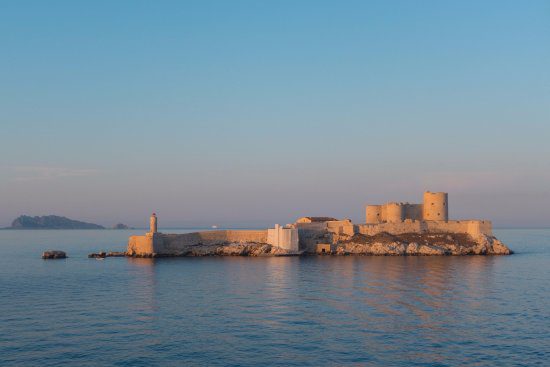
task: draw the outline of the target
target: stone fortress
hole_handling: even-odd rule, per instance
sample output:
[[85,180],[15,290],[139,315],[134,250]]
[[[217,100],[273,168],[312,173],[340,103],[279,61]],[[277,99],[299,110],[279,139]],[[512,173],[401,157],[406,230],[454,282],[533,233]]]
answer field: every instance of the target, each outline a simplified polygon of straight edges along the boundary
[[[395,243],[402,243],[399,236],[406,237],[416,236],[428,246],[428,239],[437,237],[451,239],[456,242],[454,246],[464,246],[455,239],[460,238],[462,242],[475,243],[489,243],[493,240],[491,222],[486,220],[449,220],[449,209],[448,194],[443,192],[432,192],[426,191],[421,204],[391,202],[381,205],[367,205],[365,223],[355,224],[349,219],[340,220],[330,217],[301,217],[295,223],[282,226],[276,224],[274,228],[259,230],[214,230],[180,234],[166,234],[158,232],[158,219],[154,212],[150,219],[150,231],[142,236],[130,236],[128,244],[127,255],[132,256],[154,257],[161,256],[243,255],[287,255],[307,253],[330,253],[346,251],[346,247],[340,244],[352,244],[356,241],[366,241],[384,236],[395,236]],[[486,250],[482,249],[478,252],[490,254],[494,249],[487,245]],[[478,253],[474,251],[463,254]]]
[[443,233],[447,232],[452,233],[464,233],[476,238],[481,235],[485,235],[492,236],[492,222],[485,220],[449,220],[448,194],[443,192],[434,192],[426,191],[423,196],[423,204],[417,204],[391,202],[381,205],[366,205],[366,223],[358,225],[358,229],[359,233],[370,235],[383,232],[398,234],[405,233],[423,233],[430,232]]
[[366,224],[376,224],[385,222],[398,223],[406,220],[419,221],[448,221],[448,194],[443,192],[433,193],[428,191],[424,193],[423,204],[400,203],[392,202],[381,205],[367,205],[366,210]]

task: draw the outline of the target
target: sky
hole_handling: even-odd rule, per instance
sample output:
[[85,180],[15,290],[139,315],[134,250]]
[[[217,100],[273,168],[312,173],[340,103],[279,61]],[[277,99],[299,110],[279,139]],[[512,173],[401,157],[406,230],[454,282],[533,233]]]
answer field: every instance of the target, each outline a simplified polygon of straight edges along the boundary
[[334,216],[364,222],[364,205],[390,201],[421,202],[423,190],[449,192],[450,218],[489,218],[496,227],[550,227],[550,1],[209,1],[5,1],[0,3],[0,226],[8,226],[16,216],[55,214],[106,225],[121,223],[146,227],[151,212],[158,212],[160,227],[224,226],[253,227],[288,223],[303,215]]

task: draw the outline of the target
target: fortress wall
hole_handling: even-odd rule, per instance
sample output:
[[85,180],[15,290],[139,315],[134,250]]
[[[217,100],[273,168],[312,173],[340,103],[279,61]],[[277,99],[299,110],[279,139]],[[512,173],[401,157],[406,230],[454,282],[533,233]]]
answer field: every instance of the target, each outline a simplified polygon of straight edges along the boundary
[[386,222],[387,220],[387,204],[385,204],[380,206],[381,208],[381,222]]
[[492,222],[487,220],[473,220],[475,221],[470,221],[469,230],[469,234],[473,237],[477,237],[483,234],[486,235],[491,236],[493,235],[492,228]]
[[130,254],[142,255],[146,254],[150,254],[154,252],[153,240],[153,236],[142,235],[144,236],[130,236],[128,241],[127,252]]
[[356,226],[351,221],[345,220],[333,221],[313,223],[296,223],[296,227],[298,228],[299,246],[299,250],[304,250],[310,252],[315,252],[317,243],[327,243],[335,235],[345,234],[351,236],[356,233]]
[[423,220],[423,205],[421,204],[397,203],[393,202],[391,203],[387,203],[383,205],[367,205],[366,210],[366,224],[373,224],[385,222],[399,222],[407,219],[416,220]]
[[424,229],[424,223],[420,221],[404,220],[406,221],[395,223],[366,224],[360,224],[356,226],[358,233],[371,236],[379,233],[386,232],[394,234],[413,233],[421,233]]
[[321,222],[319,223],[295,223],[298,229],[299,245],[299,250],[304,250],[310,252],[315,252],[315,250],[317,243],[327,243],[327,222]]
[[298,231],[296,228],[292,228],[284,231],[281,239],[280,240],[279,246],[287,250],[294,252],[298,252],[299,250],[299,242]]
[[423,220],[430,221],[448,221],[448,194],[443,192],[439,192],[435,193],[428,191],[424,193],[423,204]]
[[468,233],[469,227],[469,221],[426,221],[427,230],[430,232],[437,232],[442,233],[446,232],[461,233]]
[[[263,243],[267,243],[267,229],[263,230],[226,230],[226,237],[228,242],[250,242]],[[203,233],[209,233],[207,232],[200,232]],[[212,232],[217,232],[215,231],[209,231]]]
[[379,233],[385,232],[393,234],[412,233],[423,233],[427,232],[440,233],[465,233],[475,238],[482,234],[488,235],[492,235],[492,223],[489,221],[471,220],[455,221],[414,221],[406,219],[405,221],[397,223],[362,224],[355,226],[358,233],[372,236]]
[[369,224],[373,224],[378,223],[382,221],[382,206],[380,205],[367,205],[366,208],[366,223]]
[[304,231],[312,231],[317,232],[321,231],[323,232],[327,230],[327,223],[329,222],[315,222],[311,223],[295,223],[295,225],[299,230]]
[[423,220],[423,204],[398,203],[392,202],[381,205],[367,205],[365,213],[366,221],[367,224],[373,224],[385,222],[398,222],[406,219],[417,220]]
[[412,204],[406,203],[408,204],[404,204],[404,217],[405,219],[418,220],[422,220],[423,218],[423,205],[421,204]]
[[299,246],[298,229],[292,227],[290,228],[282,227],[276,224],[275,228],[271,228],[267,230],[268,235],[267,238],[267,243],[273,246],[276,246],[292,252],[299,252]]
[[386,221],[389,222],[400,222],[404,220],[404,207],[402,204],[398,203],[388,203],[385,205],[386,209]]
[[354,231],[354,226],[352,222],[348,220],[343,220],[339,221],[332,221],[326,222],[327,228],[328,231],[333,233],[340,234],[344,234],[352,236],[355,232]]
[[207,231],[182,234],[159,234],[158,240],[155,240],[153,252],[161,254],[167,254],[185,251],[186,247],[200,244],[207,245],[211,245],[220,244],[228,242],[242,243],[246,242],[267,243],[267,230],[221,230],[217,231]]
[[465,233],[475,238],[482,234],[492,235],[492,224],[490,221],[472,220],[455,220],[446,222],[442,221],[426,221],[427,230],[430,232],[440,232]]

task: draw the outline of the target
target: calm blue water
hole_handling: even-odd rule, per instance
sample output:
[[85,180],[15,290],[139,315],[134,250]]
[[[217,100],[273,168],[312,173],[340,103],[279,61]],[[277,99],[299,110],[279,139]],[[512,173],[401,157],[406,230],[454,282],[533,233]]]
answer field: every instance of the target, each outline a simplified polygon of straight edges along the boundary
[[[498,230],[496,234],[518,254],[507,257],[337,257],[128,259],[112,258],[101,261],[85,258],[89,252],[101,250],[124,250],[127,237],[134,231],[0,231],[0,365],[43,366],[140,366],[213,365],[236,366],[276,365],[282,366],[379,365],[406,366],[477,366],[550,365],[550,230]],[[41,252],[47,249],[67,250],[70,259],[41,261]]]

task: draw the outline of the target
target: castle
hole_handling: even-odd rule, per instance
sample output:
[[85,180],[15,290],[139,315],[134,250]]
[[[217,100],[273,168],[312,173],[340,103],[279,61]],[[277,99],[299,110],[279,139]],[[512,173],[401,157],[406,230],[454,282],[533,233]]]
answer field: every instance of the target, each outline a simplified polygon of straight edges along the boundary
[[423,204],[417,204],[390,202],[383,205],[366,205],[366,224],[375,224],[387,222],[396,223],[406,220],[421,221],[448,221],[448,193],[440,192],[435,193],[426,191],[423,197]]
[[426,191],[423,196],[423,204],[416,204],[392,202],[381,205],[367,205],[365,223],[355,224],[349,219],[340,220],[330,217],[301,217],[294,223],[263,230],[219,230],[205,231],[182,234],[166,234],[157,232],[158,220],[154,212],[150,219],[150,231],[143,236],[130,236],[128,246],[128,254],[140,256],[156,255],[176,255],[185,252],[189,246],[202,245],[215,245],[231,243],[249,243],[266,244],[283,250],[290,254],[305,252],[316,252],[320,248],[326,248],[342,239],[346,239],[358,234],[372,236],[384,232],[395,235],[410,233],[422,234],[427,233],[453,233],[468,234],[473,240],[484,236],[492,236],[492,225],[490,221],[482,220],[449,220],[448,193]]

